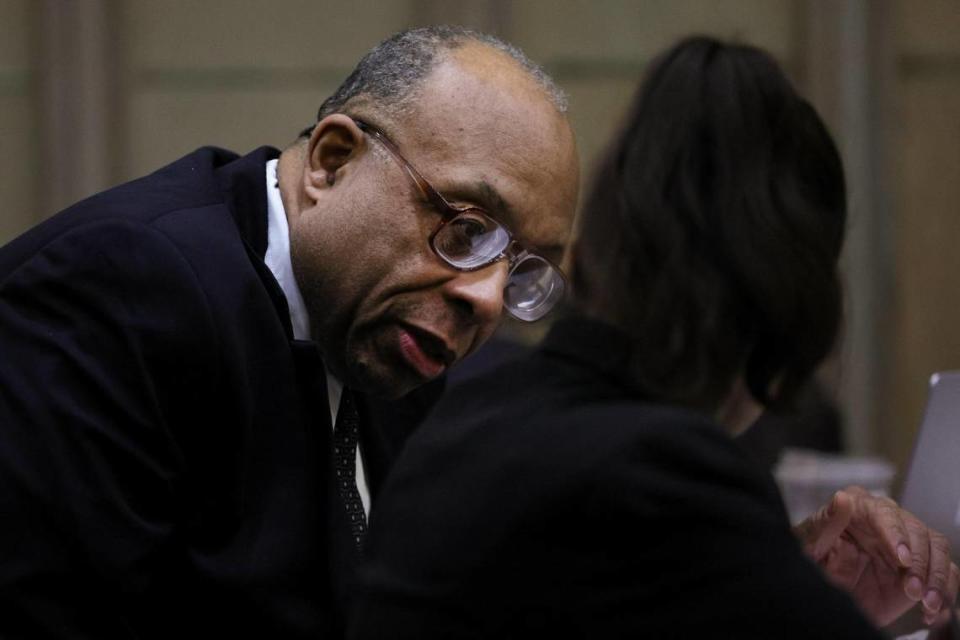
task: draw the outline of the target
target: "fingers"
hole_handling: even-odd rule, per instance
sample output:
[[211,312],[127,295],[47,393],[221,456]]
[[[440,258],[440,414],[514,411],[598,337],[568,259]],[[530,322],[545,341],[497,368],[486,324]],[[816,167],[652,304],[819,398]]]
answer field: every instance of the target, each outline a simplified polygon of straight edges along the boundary
[[951,563],[947,591],[944,598],[945,605],[952,607],[956,607],[957,604],[958,592],[960,592],[960,569],[955,563]]
[[[933,622],[939,613],[954,605],[960,587],[960,570],[951,562],[949,541],[941,533],[928,527],[912,514],[904,510],[889,498],[873,496],[860,487],[850,487],[838,493],[831,504],[842,504],[848,499],[852,510],[852,515],[844,532],[860,550],[868,555],[873,562],[882,562],[893,584],[899,582],[905,596],[912,602],[920,603],[926,623]],[[828,553],[827,562],[832,564],[840,584],[848,583],[850,575],[857,575],[853,568],[841,562],[842,556],[837,555],[840,547],[827,545],[822,555],[814,557],[819,560]],[[821,518],[809,528],[822,534],[810,544],[815,552],[821,551],[820,542],[828,540],[822,533],[836,530],[829,518]],[[831,544],[838,538],[831,538]]]
[[[848,487],[842,492],[849,494],[854,505],[854,514],[852,520],[852,533],[861,545],[875,557],[884,559],[891,567],[910,567],[914,560],[913,554],[912,536],[902,516],[906,513],[892,500],[886,497],[874,496],[861,487]],[[927,557],[926,550],[922,556]]]
[[929,530],[930,552],[927,579],[927,592],[924,597],[925,608],[934,612],[939,611],[940,607],[944,601],[944,597],[946,593],[951,571],[950,546],[947,538],[937,531]]
[[[943,605],[938,613],[932,613],[924,610],[924,622],[932,627],[939,628],[949,626],[951,614],[951,609],[955,607],[958,587],[960,583],[960,571],[955,564],[951,564],[950,573],[947,585],[947,594],[945,594]],[[956,616],[958,612],[954,611],[953,615]]]
[[929,571],[930,549],[930,542],[927,528],[917,518],[909,517],[907,526],[910,537],[910,546],[912,553],[912,558],[907,570],[904,582],[904,593],[915,602],[922,600],[926,592],[925,586]]
[[922,609],[925,621],[929,624],[935,621],[939,612],[943,609],[945,604],[950,607],[955,600],[960,579],[956,565],[951,562],[949,541],[939,532],[929,528],[909,512],[901,511],[909,533],[912,558],[904,577],[903,586],[905,595],[913,601],[922,603]]
[[838,540],[849,524],[853,513],[853,502],[850,496],[842,491],[838,491],[833,497],[830,502],[795,527],[794,532],[800,540],[807,554],[816,562],[821,562]]
[[[928,528],[927,537],[929,544],[929,551],[927,563],[927,572],[925,576],[925,589],[922,602],[925,617],[931,620],[941,609],[944,604],[951,605],[956,594],[955,586],[952,592],[950,582],[955,579],[954,574],[956,568],[950,560],[950,546],[948,540],[937,531]],[[908,592],[907,596],[913,596]]]
[[821,565],[827,578],[836,586],[850,593],[854,591],[870,561],[868,556],[860,553],[853,543],[841,537],[823,559]]

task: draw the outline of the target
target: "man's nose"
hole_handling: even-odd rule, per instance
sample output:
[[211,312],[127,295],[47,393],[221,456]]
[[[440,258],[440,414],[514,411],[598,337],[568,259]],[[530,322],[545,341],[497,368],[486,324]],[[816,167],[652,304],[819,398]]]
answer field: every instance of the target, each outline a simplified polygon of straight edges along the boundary
[[479,270],[467,272],[460,272],[444,285],[445,294],[456,306],[476,323],[482,326],[488,323],[497,323],[502,313],[504,287],[507,283],[509,266],[506,260],[500,260]]

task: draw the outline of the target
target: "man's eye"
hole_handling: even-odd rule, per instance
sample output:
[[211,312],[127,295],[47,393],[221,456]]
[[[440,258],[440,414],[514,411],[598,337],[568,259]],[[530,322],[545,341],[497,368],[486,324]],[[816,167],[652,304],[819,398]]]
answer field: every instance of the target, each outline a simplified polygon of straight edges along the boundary
[[461,216],[449,223],[457,235],[464,238],[473,238],[488,232],[487,225],[480,219],[465,216]]
[[500,251],[499,240],[498,227],[485,217],[468,213],[461,213],[443,227],[442,231],[437,237],[437,248],[449,257],[456,259],[477,255],[485,255],[491,251]]

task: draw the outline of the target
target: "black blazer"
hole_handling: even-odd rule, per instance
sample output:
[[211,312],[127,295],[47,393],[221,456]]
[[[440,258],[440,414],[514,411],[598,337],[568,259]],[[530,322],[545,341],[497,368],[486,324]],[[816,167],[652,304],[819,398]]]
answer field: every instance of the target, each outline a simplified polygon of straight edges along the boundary
[[[262,260],[267,242],[265,163],[278,152],[264,147],[245,157],[206,147],[146,177],[96,195],[51,218],[0,249],[0,637],[137,638],[182,636],[320,638],[338,635],[343,621],[337,609],[355,562],[344,515],[332,487],[329,445],[331,428],[321,356],[315,343],[294,341],[284,295]],[[375,495],[388,463],[435,393],[429,390],[394,406],[363,403],[363,442],[371,490]]]
[[538,353],[452,390],[410,439],[390,474],[373,511],[366,566],[348,637],[358,640],[433,638],[880,638],[845,594],[829,586],[793,537],[774,482],[705,416],[688,410],[644,403],[629,385],[627,340],[615,330],[594,322],[573,318],[558,322]]

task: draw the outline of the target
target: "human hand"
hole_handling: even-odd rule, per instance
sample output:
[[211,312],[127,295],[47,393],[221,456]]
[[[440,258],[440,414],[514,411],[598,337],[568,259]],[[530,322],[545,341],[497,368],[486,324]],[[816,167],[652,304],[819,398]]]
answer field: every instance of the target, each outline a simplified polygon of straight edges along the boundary
[[836,493],[830,502],[794,528],[808,555],[822,568],[833,583],[850,593],[861,608],[876,625],[885,626],[900,616],[921,601],[926,624],[933,623],[944,604],[950,606],[955,602],[960,582],[960,570],[950,559],[950,544],[943,535],[928,527],[889,498],[874,496],[861,487],[849,487]]

